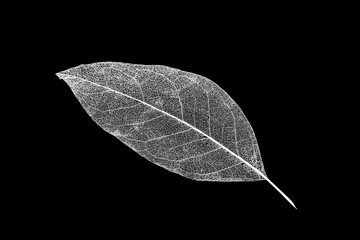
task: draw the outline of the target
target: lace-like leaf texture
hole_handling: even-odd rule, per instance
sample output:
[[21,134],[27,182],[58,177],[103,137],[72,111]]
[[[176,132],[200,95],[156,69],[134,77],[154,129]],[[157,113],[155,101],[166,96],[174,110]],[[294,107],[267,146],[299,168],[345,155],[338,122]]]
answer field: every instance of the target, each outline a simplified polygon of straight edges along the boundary
[[239,106],[234,102],[228,94],[212,81],[204,77],[176,69],[158,65],[143,65],[107,62],[101,62],[87,65],[82,65],[57,73],[58,78],[65,80],[90,117],[103,129],[117,138],[139,154],[151,162],[187,178],[203,181],[253,181],[266,180],[274,187],[289,201],[293,204],[266,176],[259,149],[253,130]]

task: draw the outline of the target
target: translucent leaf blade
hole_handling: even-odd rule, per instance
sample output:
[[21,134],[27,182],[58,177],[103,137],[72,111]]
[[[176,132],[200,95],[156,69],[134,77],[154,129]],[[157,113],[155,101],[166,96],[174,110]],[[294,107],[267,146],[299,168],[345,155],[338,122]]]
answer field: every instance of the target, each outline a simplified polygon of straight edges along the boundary
[[[275,187],[266,176],[256,138],[252,128],[239,106],[232,100],[230,96],[212,81],[202,76],[163,66],[104,62],[78,66],[58,73],[58,77],[66,81],[85,110],[96,123],[106,131],[113,135],[146,159],[166,169],[191,179],[205,181],[250,181],[267,180]],[[286,196],[277,188],[284,197]]]

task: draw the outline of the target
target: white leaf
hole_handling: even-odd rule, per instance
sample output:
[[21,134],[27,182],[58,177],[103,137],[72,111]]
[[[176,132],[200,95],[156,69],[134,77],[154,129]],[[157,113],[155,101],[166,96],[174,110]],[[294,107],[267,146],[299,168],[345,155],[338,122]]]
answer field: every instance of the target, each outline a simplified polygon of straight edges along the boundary
[[168,170],[179,174],[187,178],[203,181],[253,181],[266,180],[295,207],[292,201],[268,179],[266,175],[255,135],[248,121],[239,106],[220,87],[210,80],[198,75],[159,65],[142,65],[107,62],[101,62],[87,65],[82,65],[57,73],[58,77],[66,81],[86,111],[96,123],[106,131],[113,135],[146,159]]

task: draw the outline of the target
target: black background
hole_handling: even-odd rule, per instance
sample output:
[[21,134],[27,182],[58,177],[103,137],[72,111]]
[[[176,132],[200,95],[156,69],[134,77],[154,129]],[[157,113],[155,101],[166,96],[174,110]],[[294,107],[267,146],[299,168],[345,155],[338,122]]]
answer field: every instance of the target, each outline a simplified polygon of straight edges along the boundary
[[[42,94],[37,96],[36,111],[41,115],[35,135],[39,140],[31,144],[31,151],[39,157],[27,165],[31,171],[29,184],[29,199],[33,198],[44,212],[44,216],[66,218],[72,224],[102,220],[111,226],[125,220],[127,225],[154,222],[160,225],[169,224],[176,219],[185,219],[190,224],[205,220],[210,222],[225,221],[231,226],[254,217],[260,220],[291,221],[306,213],[305,185],[306,177],[302,169],[309,151],[307,141],[317,141],[306,132],[309,119],[306,113],[307,98],[313,94],[313,86],[319,84],[314,69],[318,68],[319,47],[321,43],[317,36],[322,29],[317,24],[307,21],[308,17],[290,7],[286,12],[274,6],[269,10],[267,6],[231,11],[231,7],[214,11],[185,9],[181,11],[139,12],[137,8],[122,8],[118,12],[108,6],[90,11],[79,8],[56,12],[48,12],[35,23],[27,42],[32,58],[41,64],[43,71],[40,75]],[[86,114],[66,83],[56,77],[55,73],[78,65],[102,61],[164,65],[205,76],[219,85],[239,104],[252,126],[256,134],[267,175],[298,206],[296,211],[267,181],[242,183],[197,182],[179,176],[153,164],[141,157],[95,124]]]

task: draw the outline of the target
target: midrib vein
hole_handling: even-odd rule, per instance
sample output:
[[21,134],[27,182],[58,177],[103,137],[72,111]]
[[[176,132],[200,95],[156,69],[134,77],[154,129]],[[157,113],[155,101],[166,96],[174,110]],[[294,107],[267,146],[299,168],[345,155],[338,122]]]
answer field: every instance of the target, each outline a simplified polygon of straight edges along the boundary
[[260,171],[242,158],[220,143],[214,139],[193,126],[186,122],[158,108],[143,101],[118,91],[112,89],[106,86],[101,85],[82,78],[81,77],[60,73],[55,74],[60,78],[64,80],[67,78],[71,78],[75,77],[89,83],[94,85],[105,89],[109,91],[112,91],[139,102],[164,114],[180,122],[193,129],[199,133],[203,135],[224,149],[232,155],[247,165],[267,181],[289,202],[294,208],[296,208],[295,204],[265,175]]

